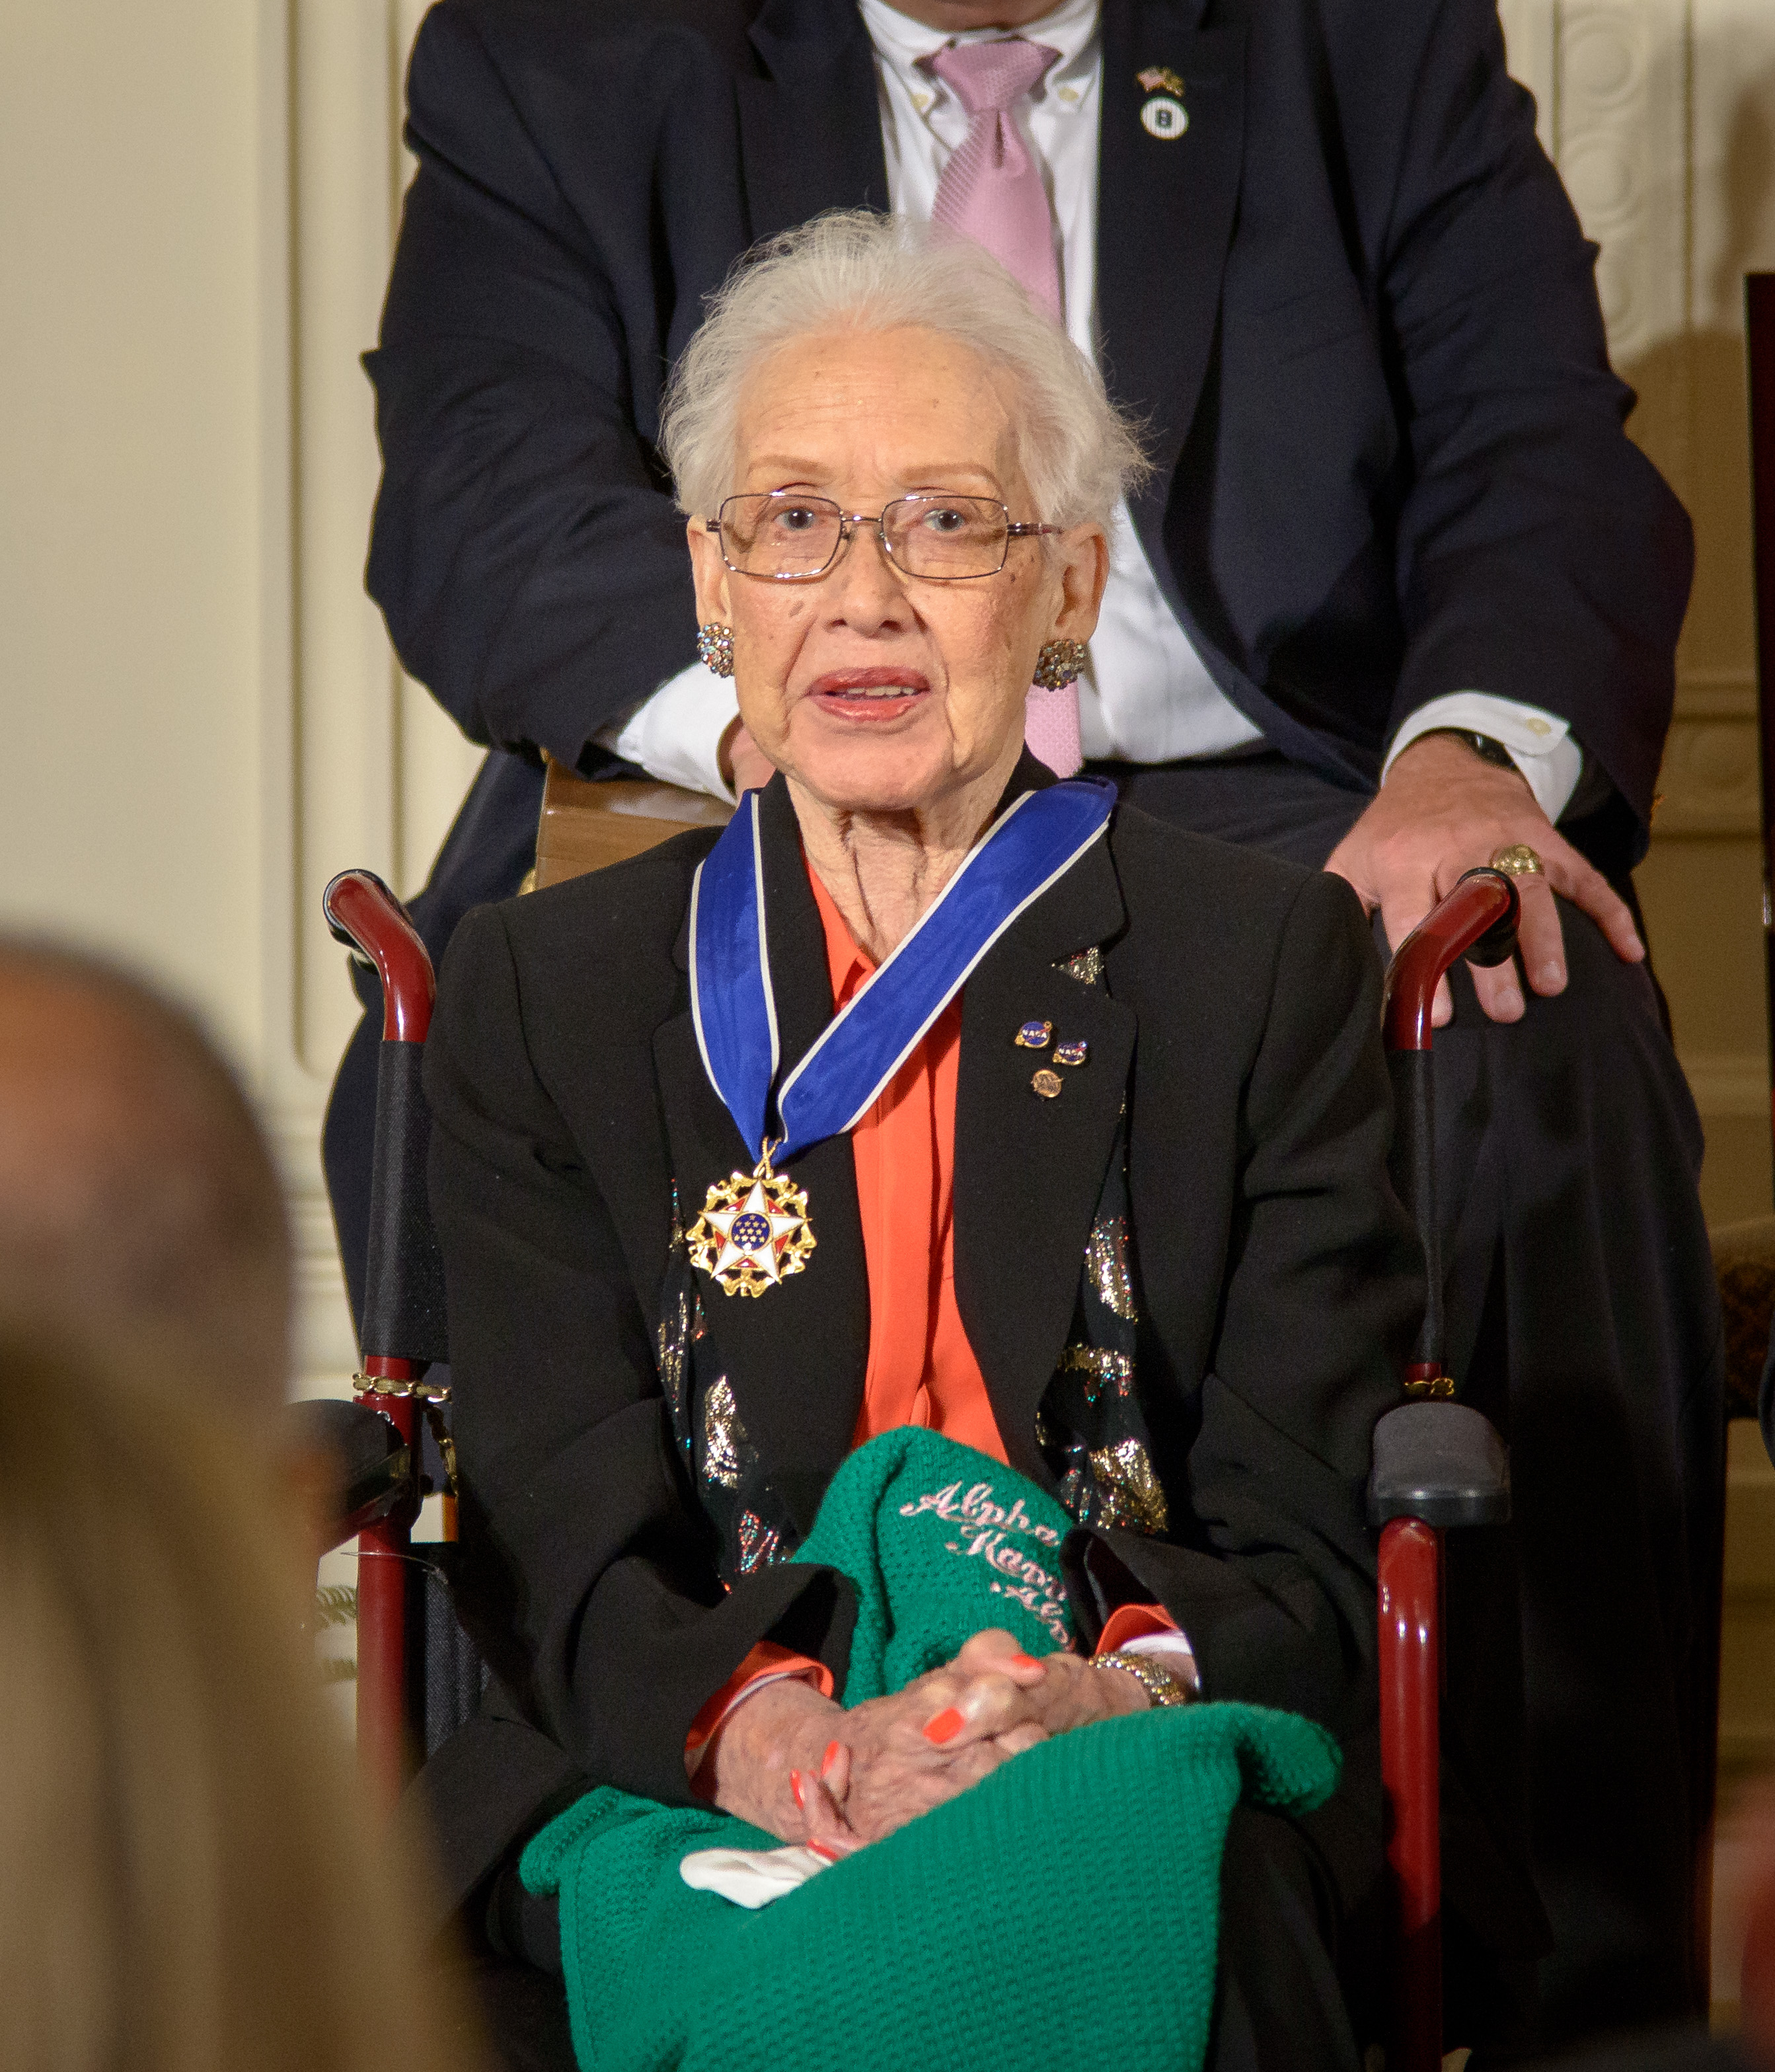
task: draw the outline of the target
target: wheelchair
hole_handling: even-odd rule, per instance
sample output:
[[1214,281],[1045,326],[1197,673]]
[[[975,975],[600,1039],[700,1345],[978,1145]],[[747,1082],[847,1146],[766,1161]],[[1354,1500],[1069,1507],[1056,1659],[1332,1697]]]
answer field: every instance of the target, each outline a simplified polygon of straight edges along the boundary
[[[377,970],[383,997],[369,1244],[356,1400],[298,1405],[310,1441],[329,1446],[340,1468],[324,1547],[359,1540],[357,1732],[360,1763],[378,1799],[391,1806],[409,1778],[415,1750],[429,1751],[474,1711],[479,1667],[448,1608],[453,1563],[454,1463],[448,1424],[448,1390],[426,1379],[449,1359],[442,1268],[425,1193],[429,1121],[420,1075],[435,989],[431,960],[401,902],[374,873],[353,869],[333,879],[323,899],[335,937]],[[1459,1401],[1445,1368],[1431,1079],[1432,1009],[1438,982],[1459,959],[1498,964],[1514,952],[1519,898],[1510,877],[1485,868],[1469,873],[1398,949],[1386,977],[1383,1033],[1399,1116],[1391,1166],[1395,1189],[1415,1220],[1429,1269],[1427,1310],[1401,1382],[1403,1400],[1377,1424],[1366,1502],[1379,1534],[1379,1656],[1382,1770],[1393,1912],[1388,2072],[1437,2072],[1443,2058],[1440,1816],[1440,1702],[1444,1690],[1443,1538],[1447,1531],[1507,1522],[1510,1503],[1508,1453],[1486,1418]],[[721,808],[657,785],[589,784],[554,767],[549,775],[534,882],[543,886],[642,851],[686,826],[725,819]],[[412,1535],[424,1498],[442,1494],[444,1541],[416,1544]]]

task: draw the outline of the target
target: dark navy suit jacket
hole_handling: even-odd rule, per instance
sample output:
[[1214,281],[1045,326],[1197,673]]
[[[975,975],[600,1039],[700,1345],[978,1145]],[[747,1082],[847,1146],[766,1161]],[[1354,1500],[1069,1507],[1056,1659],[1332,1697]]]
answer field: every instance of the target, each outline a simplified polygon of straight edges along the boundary
[[[1366,790],[1399,722],[1438,694],[1477,688],[1559,712],[1618,791],[1623,865],[1640,853],[1666,723],[1692,548],[1682,508],[1621,428],[1632,397],[1609,371],[1589,248],[1535,134],[1531,99],[1509,79],[1492,0],[1104,0],[1098,294],[1109,388],[1146,421],[1157,471],[1132,514],[1165,595],[1219,686],[1286,756]],[[411,64],[409,138],[421,167],[408,196],[379,347],[368,358],[384,462],[368,577],[403,660],[475,738],[526,758],[491,757],[420,910],[437,937],[474,901],[511,890],[525,865],[540,788],[535,750],[595,770],[591,737],[692,659],[694,607],[684,533],[655,447],[663,385],[713,290],[747,245],[833,205],[887,204],[871,47],[850,0],[442,0],[425,21]],[[1147,134],[1137,72],[1163,66],[1182,77],[1189,125],[1180,138]]]

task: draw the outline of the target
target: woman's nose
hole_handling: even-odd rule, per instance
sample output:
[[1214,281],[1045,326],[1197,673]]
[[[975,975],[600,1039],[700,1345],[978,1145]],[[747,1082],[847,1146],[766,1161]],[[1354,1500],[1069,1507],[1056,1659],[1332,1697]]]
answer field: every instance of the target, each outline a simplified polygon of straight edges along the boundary
[[870,633],[894,629],[910,616],[904,586],[874,524],[860,524],[853,526],[835,569],[827,580],[832,586],[828,603],[831,615],[861,631]]

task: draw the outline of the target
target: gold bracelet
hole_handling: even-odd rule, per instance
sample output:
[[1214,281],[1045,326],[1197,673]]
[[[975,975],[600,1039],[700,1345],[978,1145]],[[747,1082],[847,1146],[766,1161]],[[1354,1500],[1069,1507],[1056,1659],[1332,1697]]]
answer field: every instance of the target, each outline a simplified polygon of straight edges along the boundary
[[1148,1657],[1123,1651],[1116,1651],[1092,1657],[1092,1665],[1097,1668],[1120,1670],[1132,1677],[1144,1688],[1154,1708],[1181,1706],[1188,1703],[1191,1693],[1181,1681]]

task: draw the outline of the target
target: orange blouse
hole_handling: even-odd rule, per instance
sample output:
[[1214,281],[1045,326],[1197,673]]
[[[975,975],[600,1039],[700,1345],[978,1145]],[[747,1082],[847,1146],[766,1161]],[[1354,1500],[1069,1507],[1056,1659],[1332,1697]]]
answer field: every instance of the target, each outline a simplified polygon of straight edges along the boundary
[[[908,1424],[931,1427],[1004,1463],[1008,1461],[979,1364],[957,1308],[955,1295],[953,1194],[957,1083],[962,1012],[959,994],[938,1018],[884,1092],[851,1133],[870,1301],[870,1338],[863,1399],[853,1445]],[[824,928],[835,1013],[852,999],[877,967],[856,943],[839,909],[810,865],[808,874]]]

